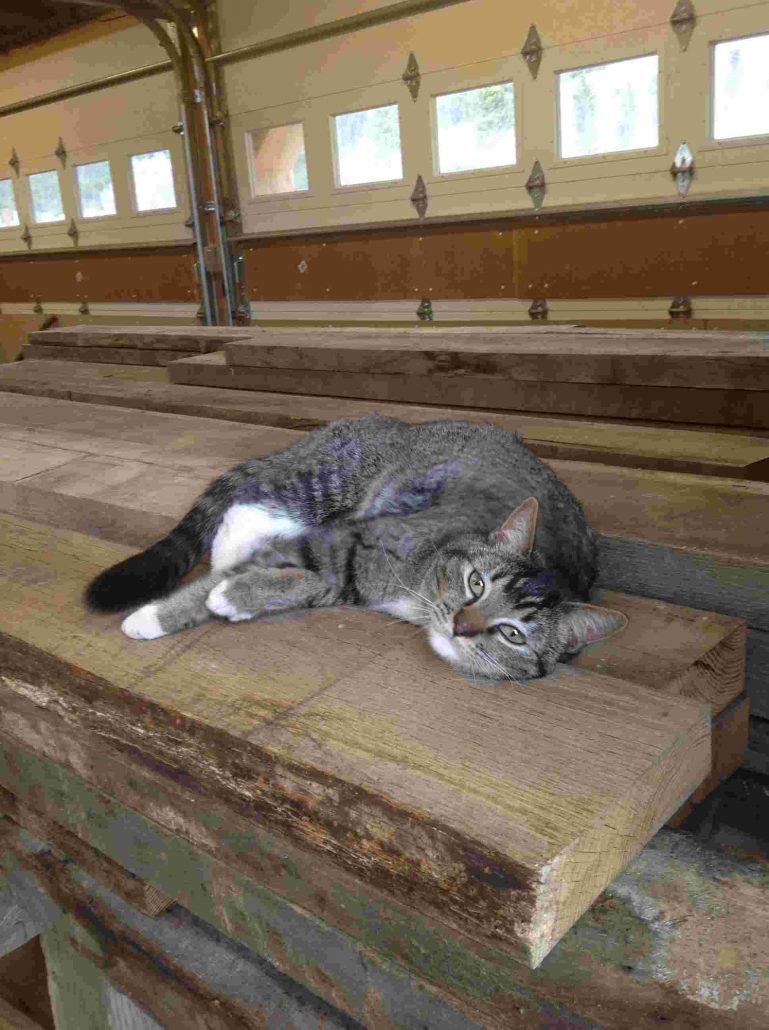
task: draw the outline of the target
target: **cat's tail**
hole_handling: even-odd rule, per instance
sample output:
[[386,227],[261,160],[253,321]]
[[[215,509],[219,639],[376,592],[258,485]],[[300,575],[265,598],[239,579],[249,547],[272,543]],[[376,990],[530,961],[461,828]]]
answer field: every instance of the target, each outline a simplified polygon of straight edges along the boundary
[[204,545],[204,520],[196,505],[168,535],[142,552],[126,559],[100,573],[88,586],[85,593],[85,603],[92,611],[113,612],[141,605],[169,593],[202,557],[206,549]]

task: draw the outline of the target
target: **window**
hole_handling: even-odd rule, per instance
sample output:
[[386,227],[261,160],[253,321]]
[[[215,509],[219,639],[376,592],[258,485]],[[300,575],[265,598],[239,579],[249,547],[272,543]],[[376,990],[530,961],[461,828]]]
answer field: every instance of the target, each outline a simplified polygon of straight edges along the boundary
[[20,224],[15,199],[12,181],[11,179],[2,179],[0,182],[0,228],[17,226]]
[[508,82],[464,91],[440,95],[435,98],[439,172],[448,173],[516,164],[514,91],[512,83]]
[[398,104],[342,114],[334,117],[336,145],[337,184],[342,186],[396,180],[403,178]]
[[757,135],[769,134],[769,35],[761,35],[715,44],[714,51],[713,137],[717,140],[731,139]]
[[263,196],[309,190],[303,127],[301,122],[253,132],[248,135],[252,196]]
[[63,205],[58,175],[57,171],[46,171],[28,175],[32,206],[33,218],[35,222],[54,222],[66,220]]
[[173,208],[177,207],[170,150],[164,149],[131,156],[131,169],[133,181],[136,209],[141,212]]
[[85,218],[112,215],[116,214],[116,208],[109,161],[101,161],[82,165],[76,166],[77,183],[80,200],[81,215]]
[[567,158],[655,147],[658,143],[658,56],[652,55],[559,73],[560,157]]

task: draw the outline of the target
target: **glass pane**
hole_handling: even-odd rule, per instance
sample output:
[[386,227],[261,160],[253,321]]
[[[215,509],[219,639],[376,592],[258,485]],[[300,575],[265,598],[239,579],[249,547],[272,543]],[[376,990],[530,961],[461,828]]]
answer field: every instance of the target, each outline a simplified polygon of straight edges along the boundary
[[514,164],[516,160],[514,94],[512,82],[494,85],[436,97],[439,167],[441,173],[496,167]]
[[338,185],[351,185],[401,179],[403,175],[398,112],[398,104],[334,116],[337,147]]
[[131,166],[137,210],[145,211],[177,207],[170,150],[159,150],[131,156]]
[[0,227],[8,227],[17,226],[20,224],[15,200],[12,179],[4,179],[0,181]]
[[301,122],[250,133],[250,157],[252,192],[254,196],[289,193],[308,189],[308,182],[303,127]]
[[653,55],[565,72],[559,74],[560,128],[560,154],[565,158],[654,147],[658,145],[658,56]]
[[769,35],[764,35],[721,43],[715,45],[714,80],[714,139],[724,139],[769,134]]
[[43,222],[64,221],[65,217],[57,171],[46,171],[28,176],[32,202],[33,218],[35,222]]
[[109,162],[103,161],[76,166],[77,181],[82,217],[90,217],[112,215],[116,214],[116,209]]

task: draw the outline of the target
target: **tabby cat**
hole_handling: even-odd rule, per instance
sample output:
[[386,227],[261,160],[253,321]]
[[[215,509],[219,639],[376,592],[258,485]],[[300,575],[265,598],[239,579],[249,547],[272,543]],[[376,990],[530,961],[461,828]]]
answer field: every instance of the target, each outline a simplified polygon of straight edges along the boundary
[[[245,461],[216,479],[166,538],[100,574],[89,586],[85,600],[93,610],[112,611],[143,605],[126,618],[121,629],[133,639],[150,639],[203,623],[213,615],[236,622],[274,613],[346,605],[384,612],[424,627],[435,653],[472,678],[524,680],[549,674],[558,662],[626,624],[622,614],[584,603],[596,573],[596,538],[574,496],[516,435],[492,426],[456,420],[413,425],[373,414],[359,419],[338,421],[303,436],[281,453]],[[205,555],[210,555],[211,571],[180,587],[183,576]]]

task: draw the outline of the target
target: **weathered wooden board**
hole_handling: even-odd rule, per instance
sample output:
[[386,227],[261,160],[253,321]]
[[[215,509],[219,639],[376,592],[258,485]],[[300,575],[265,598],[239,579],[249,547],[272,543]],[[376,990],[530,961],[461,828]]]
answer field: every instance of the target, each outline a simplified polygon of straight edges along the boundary
[[92,346],[87,348],[71,347],[58,344],[35,343],[26,345],[23,356],[33,359],[53,359],[65,361],[137,365],[144,366],[164,366],[177,360],[194,356],[196,351],[149,349],[145,350],[122,348],[113,348]]
[[[0,387],[4,392],[187,415],[290,429],[310,430],[335,419],[376,412],[416,423],[441,418],[460,418],[494,424],[519,434],[536,453],[545,458],[556,458],[756,480],[769,480],[769,440],[733,432],[711,432],[553,418],[541,416],[318,397],[254,392],[213,387],[187,386],[140,377],[143,366],[72,364],[50,361],[24,361],[0,368]],[[223,354],[213,355],[225,369]],[[147,368],[147,375],[160,372],[159,368]],[[128,370],[138,373],[129,379],[123,374]]]
[[[609,1012],[614,1030],[635,1030],[665,1023],[695,1030],[705,1026],[727,1030],[764,1030],[769,1002],[765,982],[753,972],[762,965],[763,928],[767,917],[766,870],[754,863],[706,852],[685,835],[660,832],[533,972],[514,962],[504,949],[481,947],[411,908],[380,900],[375,889],[355,880],[351,892],[340,882],[330,893],[329,912],[342,912],[348,929],[343,933],[308,915],[306,904],[288,904],[261,880],[261,869],[281,870],[290,897],[314,899],[317,879],[311,857],[266,840],[263,823],[242,820],[222,826],[231,836],[233,862],[206,854],[206,840],[218,822],[193,782],[173,784],[179,794],[187,790],[197,823],[208,827],[194,846],[177,835],[189,825],[182,818],[172,834],[93,790],[77,796],[77,778],[60,766],[58,779],[30,753],[16,764],[26,797],[49,797],[49,787],[56,787],[57,815],[83,835],[108,853],[179,887],[178,898],[193,914],[263,955],[282,971],[368,1026],[454,1026],[448,1017],[459,1010],[460,1027],[479,1024],[485,1027],[603,1026]],[[77,890],[79,919],[94,920],[94,904],[119,912],[123,931],[137,931],[155,948],[159,940],[171,952],[190,924],[182,907],[154,920],[142,920],[71,864],[56,864],[34,869],[41,886],[87,885],[87,896]],[[121,777],[126,789],[137,789],[130,774]],[[256,859],[251,876],[236,871]],[[52,735],[41,734],[38,740],[50,747]],[[163,791],[153,791],[160,812]],[[320,892],[326,891],[321,857]],[[91,772],[101,767],[92,762],[84,767]],[[25,852],[36,852],[24,839]]]
[[710,774],[685,803],[668,821],[667,825],[671,827],[679,827],[698,805],[741,767],[748,744],[748,739],[750,716],[750,705],[749,698],[743,695],[718,714],[712,723],[712,762]]
[[486,334],[481,330],[454,336],[436,333],[418,338],[413,334],[400,338],[390,335],[302,331],[287,332],[262,331],[256,340],[238,340],[224,344],[228,365],[300,371],[428,376],[497,377],[510,381],[592,383],[766,391],[769,387],[769,354],[765,342],[751,334],[724,340],[719,332],[669,340],[664,334],[649,333],[630,338],[608,334],[582,334],[579,330],[538,336],[535,330],[524,334]]
[[[251,338],[251,334],[241,330],[216,327],[170,326],[153,326],[150,330],[141,326],[116,326],[76,325],[29,333],[29,345],[54,346],[65,348],[98,348],[146,351],[179,351],[202,354],[220,349],[225,342],[244,337]],[[84,356],[81,360],[91,360]]]
[[177,360],[168,366],[171,382],[193,385],[374,400],[529,412],[569,416],[583,416],[753,428],[769,428],[769,391],[719,388],[703,388],[509,379],[498,375],[470,375],[387,373],[372,375],[362,372],[282,369],[239,365],[231,376],[206,356]]
[[147,919],[73,862],[67,852],[49,851],[47,842],[38,840],[6,819],[2,838],[10,853],[5,857],[24,902],[35,904],[39,898],[51,898],[58,909],[58,919],[42,934],[57,1029],[68,1030],[145,1030],[183,1026],[208,1030],[278,1026],[299,1030],[327,1027],[341,1029],[350,1023],[334,1008],[276,972],[256,956],[240,948],[178,907],[167,919]]
[[[118,632],[118,621],[83,612],[78,598],[93,573],[126,553],[123,548],[7,518],[0,520],[0,571],[5,605],[0,617],[3,681],[10,690],[20,681],[56,692],[88,726],[96,714],[103,730],[192,771],[201,763],[224,770],[236,761],[267,814],[304,844],[329,850],[357,875],[378,880],[480,938],[501,940],[535,965],[616,873],[708,774],[710,764],[708,714],[701,705],[584,669],[566,668],[531,687],[476,691],[430,653],[420,631],[359,612],[325,612],[253,626],[213,626],[138,646]],[[372,635],[374,620],[385,632]]]

